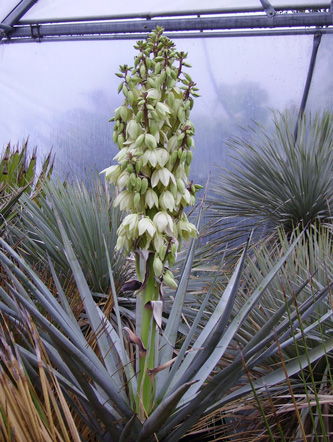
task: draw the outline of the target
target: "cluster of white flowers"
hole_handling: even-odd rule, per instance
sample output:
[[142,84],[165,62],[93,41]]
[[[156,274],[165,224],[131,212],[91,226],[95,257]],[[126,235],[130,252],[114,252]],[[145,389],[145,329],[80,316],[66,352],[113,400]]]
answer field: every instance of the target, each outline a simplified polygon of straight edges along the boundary
[[183,73],[183,66],[189,66],[185,61],[187,54],[182,52],[176,52],[174,43],[162,34],[164,29],[157,27],[145,42],[139,41],[135,47],[140,52],[135,58],[134,67],[120,66],[120,73],[115,74],[123,80],[118,89],[125,95],[124,104],[115,110],[113,139],[121,151],[113,158],[119,163],[105,169],[106,179],[115,184],[119,191],[114,204],[129,213],[118,228],[117,250],[125,249],[127,253],[145,249],[154,254],[154,275],[172,287],[177,287],[172,274],[167,268],[172,266],[182,239],[188,240],[197,235],[197,228],[188,220],[183,208],[194,204],[196,192],[202,187],[189,182],[189,175],[192,155],[194,127],[188,116],[193,106],[193,97],[198,96],[196,85],[187,73]]

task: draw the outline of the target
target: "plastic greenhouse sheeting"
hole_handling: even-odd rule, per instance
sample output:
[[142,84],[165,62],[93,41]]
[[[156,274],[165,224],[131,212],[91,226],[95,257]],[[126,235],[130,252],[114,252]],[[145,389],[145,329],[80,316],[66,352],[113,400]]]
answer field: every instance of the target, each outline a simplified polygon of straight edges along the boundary
[[[38,146],[38,151],[44,156],[52,147],[56,157],[56,169],[65,174],[71,169],[82,172],[85,167],[95,167],[100,170],[108,166],[117,150],[112,141],[112,123],[107,122],[113,115],[114,109],[122,103],[122,97],[117,94],[118,79],[114,74],[118,69],[119,64],[132,64],[134,55],[133,41],[87,41],[0,46],[0,93],[3,101],[0,110],[0,137],[3,147],[9,140],[14,144],[29,137],[31,146]],[[196,130],[195,142],[197,147],[192,172],[197,181],[204,184],[215,163],[226,165],[227,148],[224,143],[229,136],[239,134],[239,126],[245,126],[253,119],[265,124],[271,117],[270,108],[279,110],[300,106],[312,48],[313,36],[303,36],[255,37],[224,39],[214,38],[197,40],[189,39],[176,40],[177,49],[189,52],[189,61],[193,67],[189,71],[200,89],[201,97],[196,99],[192,117]],[[332,56],[332,36],[327,34],[320,64],[316,68],[315,74],[329,78]],[[328,93],[322,90],[321,96],[332,104],[331,89]]]

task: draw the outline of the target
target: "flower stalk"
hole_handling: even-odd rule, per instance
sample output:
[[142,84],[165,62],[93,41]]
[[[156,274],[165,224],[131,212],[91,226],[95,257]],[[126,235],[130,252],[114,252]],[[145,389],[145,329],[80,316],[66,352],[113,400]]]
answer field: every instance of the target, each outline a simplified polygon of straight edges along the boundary
[[146,42],[139,41],[135,47],[139,53],[134,60],[134,68],[127,65],[120,66],[120,72],[116,74],[122,80],[117,91],[124,94],[124,104],[115,110],[113,140],[119,148],[119,153],[113,158],[118,162],[103,171],[107,180],[115,184],[119,192],[114,204],[127,213],[118,230],[117,248],[135,256],[138,280],[142,282],[142,286],[137,295],[140,299],[141,312],[137,312],[137,334],[147,352],[139,357],[138,389],[139,403],[139,415],[142,420],[152,411],[154,403],[154,382],[148,377],[148,370],[153,369],[157,360],[155,349],[158,337],[156,319],[151,309],[146,308],[153,301],[160,301],[160,288],[164,284],[173,289],[178,288],[171,269],[183,241],[197,236],[197,229],[187,218],[184,209],[188,206],[194,205],[196,192],[203,187],[192,183],[189,178],[194,146],[194,127],[189,117],[194,102],[193,98],[198,96],[196,85],[183,69],[191,66],[186,62],[187,54],[183,52],[177,52],[173,42],[163,35],[163,28],[157,27],[149,36]]

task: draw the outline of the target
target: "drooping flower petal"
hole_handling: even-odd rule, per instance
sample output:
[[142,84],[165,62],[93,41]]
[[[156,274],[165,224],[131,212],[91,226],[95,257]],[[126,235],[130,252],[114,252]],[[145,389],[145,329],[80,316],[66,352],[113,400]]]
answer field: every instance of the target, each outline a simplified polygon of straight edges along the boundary
[[167,190],[161,194],[159,201],[160,205],[163,210],[169,210],[169,212],[173,212],[175,209],[175,200],[171,192]]
[[140,236],[141,236],[146,232],[152,237],[153,237],[156,231],[156,229],[155,225],[152,220],[148,217],[143,217],[138,223],[138,231]]
[[159,206],[158,201],[158,197],[155,191],[149,188],[148,188],[145,194],[145,200],[146,204],[150,209],[155,206],[157,209]]
[[164,232],[168,227],[171,232],[173,232],[173,221],[170,215],[164,211],[160,211],[154,216],[153,221],[158,231],[162,233],[163,232]]

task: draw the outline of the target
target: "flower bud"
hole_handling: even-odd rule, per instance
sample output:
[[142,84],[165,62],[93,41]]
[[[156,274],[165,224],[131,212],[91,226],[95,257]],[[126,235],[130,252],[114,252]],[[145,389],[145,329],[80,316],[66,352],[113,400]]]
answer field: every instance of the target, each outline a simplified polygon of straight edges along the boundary
[[141,181],[141,188],[140,190],[141,194],[145,194],[148,188],[148,182],[147,178],[143,178]]
[[138,209],[140,205],[141,197],[139,192],[135,192],[134,197],[133,203],[135,208]]
[[160,277],[163,271],[163,264],[161,260],[158,256],[155,255],[153,262],[153,267],[154,273],[156,278]]
[[151,134],[146,134],[144,140],[147,147],[152,150],[155,149],[156,149],[157,145],[156,138]]
[[145,135],[143,134],[142,134],[138,136],[135,142],[135,143],[134,147],[136,148],[141,147],[145,139]]
[[186,189],[184,181],[180,178],[177,178],[176,183],[177,181],[177,187],[178,191],[182,194],[184,194]]
[[176,289],[178,286],[174,279],[173,275],[172,274],[169,270],[166,270],[163,275],[163,282],[171,288]]
[[164,243],[158,250],[159,255],[161,260],[163,261],[164,260],[166,255],[167,247]]

